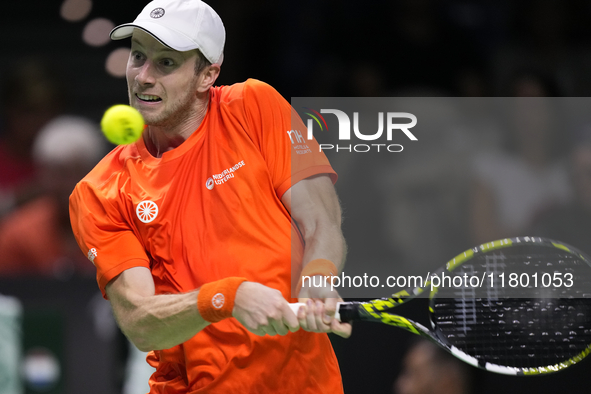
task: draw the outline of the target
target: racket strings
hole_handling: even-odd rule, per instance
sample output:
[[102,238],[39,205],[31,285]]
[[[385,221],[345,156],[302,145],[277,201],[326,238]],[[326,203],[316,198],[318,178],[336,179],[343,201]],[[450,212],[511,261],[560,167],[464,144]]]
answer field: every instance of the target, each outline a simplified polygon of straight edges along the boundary
[[476,300],[474,309],[475,319],[467,324],[464,315],[465,302],[459,299],[438,299],[435,305],[433,317],[434,322],[445,342],[480,360],[496,364],[522,368],[554,365],[576,356],[586,350],[591,340],[591,300],[581,299],[565,299],[542,301],[538,300],[508,299],[500,301]]
[[[433,309],[431,320],[439,335],[443,341],[484,362],[519,368],[533,368],[559,364],[588,351],[591,340],[591,272],[589,265],[582,257],[557,248],[549,248],[542,251],[536,248],[518,246],[506,250],[483,253],[453,272],[456,276],[468,275],[488,279],[480,287],[470,286],[439,288],[431,303]],[[567,272],[570,276],[569,286],[565,285],[564,280]]]

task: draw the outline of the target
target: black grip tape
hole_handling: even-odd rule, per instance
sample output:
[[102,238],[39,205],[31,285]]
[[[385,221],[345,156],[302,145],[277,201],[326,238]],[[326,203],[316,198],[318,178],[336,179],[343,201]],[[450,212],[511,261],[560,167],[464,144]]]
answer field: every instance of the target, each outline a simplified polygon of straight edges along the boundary
[[340,320],[345,323],[350,322],[354,320],[359,320],[359,303],[355,302],[350,302],[352,303],[347,303],[341,304],[339,308]]

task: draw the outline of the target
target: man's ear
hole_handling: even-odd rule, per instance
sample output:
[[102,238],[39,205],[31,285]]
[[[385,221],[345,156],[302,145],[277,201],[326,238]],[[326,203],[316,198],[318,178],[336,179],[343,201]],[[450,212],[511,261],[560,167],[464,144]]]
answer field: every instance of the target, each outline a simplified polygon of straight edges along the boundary
[[217,64],[212,64],[204,69],[199,76],[199,80],[197,92],[202,93],[206,92],[213,86],[219,75],[220,71],[220,66]]

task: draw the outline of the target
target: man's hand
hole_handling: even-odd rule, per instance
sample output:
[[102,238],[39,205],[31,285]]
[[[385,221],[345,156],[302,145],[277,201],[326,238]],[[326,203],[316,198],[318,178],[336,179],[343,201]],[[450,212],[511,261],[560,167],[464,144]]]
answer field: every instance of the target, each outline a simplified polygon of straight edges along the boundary
[[245,327],[254,334],[262,336],[266,334],[271,335],[285,335],[289,332],[296,332],[300,327],[297,318],[289,306],[288,302],[283,297],[280,291],[276,290],[255,282],[243,282],[238,288],[234,303],[233,316]]
[[298,301],[307,304],[299,309],[297,315],[300,325],[304,330],[314,332],[332,332],[342,337],[347,338],[351,335],[352,327],[350,323],[342,323],[334,318],[338,301],[342,303],[342,299],[335,290],[331,291],[329,287],[306,287],[301,290],[299,296]]

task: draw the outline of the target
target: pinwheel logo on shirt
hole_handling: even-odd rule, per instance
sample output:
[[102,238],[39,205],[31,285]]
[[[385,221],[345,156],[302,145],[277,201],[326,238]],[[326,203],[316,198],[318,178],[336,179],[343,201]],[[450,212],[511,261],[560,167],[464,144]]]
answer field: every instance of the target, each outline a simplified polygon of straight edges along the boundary
[[149,223],[153,221],[157,217],[158,213],[158,206],[154,202],[147,200],[141,202],[137,205],[136,212],[138,219],[144,223]]

